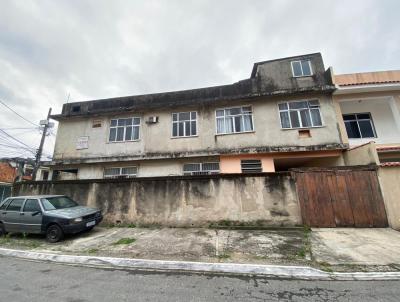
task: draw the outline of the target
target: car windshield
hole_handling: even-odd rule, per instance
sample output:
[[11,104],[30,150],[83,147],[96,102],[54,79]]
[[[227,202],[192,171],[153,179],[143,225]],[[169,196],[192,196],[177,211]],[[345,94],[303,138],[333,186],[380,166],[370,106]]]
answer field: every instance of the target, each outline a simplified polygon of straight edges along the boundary
[[78,205],[75,201],[70,198],[66,196],[55,196],[57,197],[53,197],[43,198],[41,200],[42,204],[45,210],[52,210],[69,208],[78,206]]

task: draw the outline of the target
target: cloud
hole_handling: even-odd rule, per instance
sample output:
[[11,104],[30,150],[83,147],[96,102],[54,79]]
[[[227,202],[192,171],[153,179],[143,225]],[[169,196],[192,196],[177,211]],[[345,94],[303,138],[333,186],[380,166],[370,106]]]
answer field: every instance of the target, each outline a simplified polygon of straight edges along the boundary
[[[0,99],[24,116],[36,122],[45,117],[49,107],[53,107],[53,113],[58,113],[69,94],[71,102],[99,98],[185,89],[231,83],[249,77],[253,62],[293,55],[321,51],[326,65],[334,67],[335,72],[340,73],[393,69],[399,69],[400,48],[397,16],[400,6],[398,0],[318,1],[291,1],[287,0],[271,1],[206,0],[192,1],[171,0],[167,1],[135,1],[67,0],[15,1],[7,0],[2,2],[0,14]],[[0,112],[0,128],[23,127],[31,126],[2,106]],[[37,147],[40,135],[36,129],[26,133],[9,132],[32,147]],[[55,137],[50,135],[45,147],[46,153],[51,155]],[[0,157],[11,153],[0,147]]]

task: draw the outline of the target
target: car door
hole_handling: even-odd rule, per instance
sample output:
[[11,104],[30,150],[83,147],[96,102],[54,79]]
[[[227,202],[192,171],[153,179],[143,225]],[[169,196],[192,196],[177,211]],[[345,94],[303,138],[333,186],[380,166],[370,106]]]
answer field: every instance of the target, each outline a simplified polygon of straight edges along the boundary
[[12,200],[12,198],[10,198],[6,200],[1,204],[0,209],[0,221],[3,222],[5,217],[6,217],[6,209],[9,204]]
[[23,232],[30,233],[40,233],[41,231],[42,217],[42,210],[37,199],[26,199],[25,203],[24,204],[22,212],[20,214],[21,218],[20,216],[21,227],[23,231]]
[[23,198],[13,198],[7,207],[5,211],[2,212],[3,219],[3,223],[6,231],[9,232],[22,232],[21,227],[20,219],[21,217],[20,212],[21,214],[21,208],[23,204],[25,199]]

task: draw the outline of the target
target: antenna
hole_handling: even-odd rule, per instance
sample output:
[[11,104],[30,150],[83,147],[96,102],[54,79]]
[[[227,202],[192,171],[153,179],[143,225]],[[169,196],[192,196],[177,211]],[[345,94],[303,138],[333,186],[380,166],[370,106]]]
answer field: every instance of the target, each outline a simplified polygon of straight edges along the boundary
[[68,93],[67,100],[66,104],[67,102],[68,104],[70,97],[70,93]]

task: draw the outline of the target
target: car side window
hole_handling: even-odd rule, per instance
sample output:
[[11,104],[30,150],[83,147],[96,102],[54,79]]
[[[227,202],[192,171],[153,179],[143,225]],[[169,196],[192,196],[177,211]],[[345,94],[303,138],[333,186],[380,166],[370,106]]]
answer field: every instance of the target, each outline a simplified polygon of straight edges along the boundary
[[23,212],[41,212],[41,209],[37,199],[27,199],[24,206]]
[[13,199],[7,208],[7,211],[18,211],[18,213],[21,209],[21,207],[24,201],[24,199],[15,198],[17,199]]
[[13,199],[8,199],[10,200],[7,200],[1,205],[0,210],[5,210],[8,205],[12,200]]

